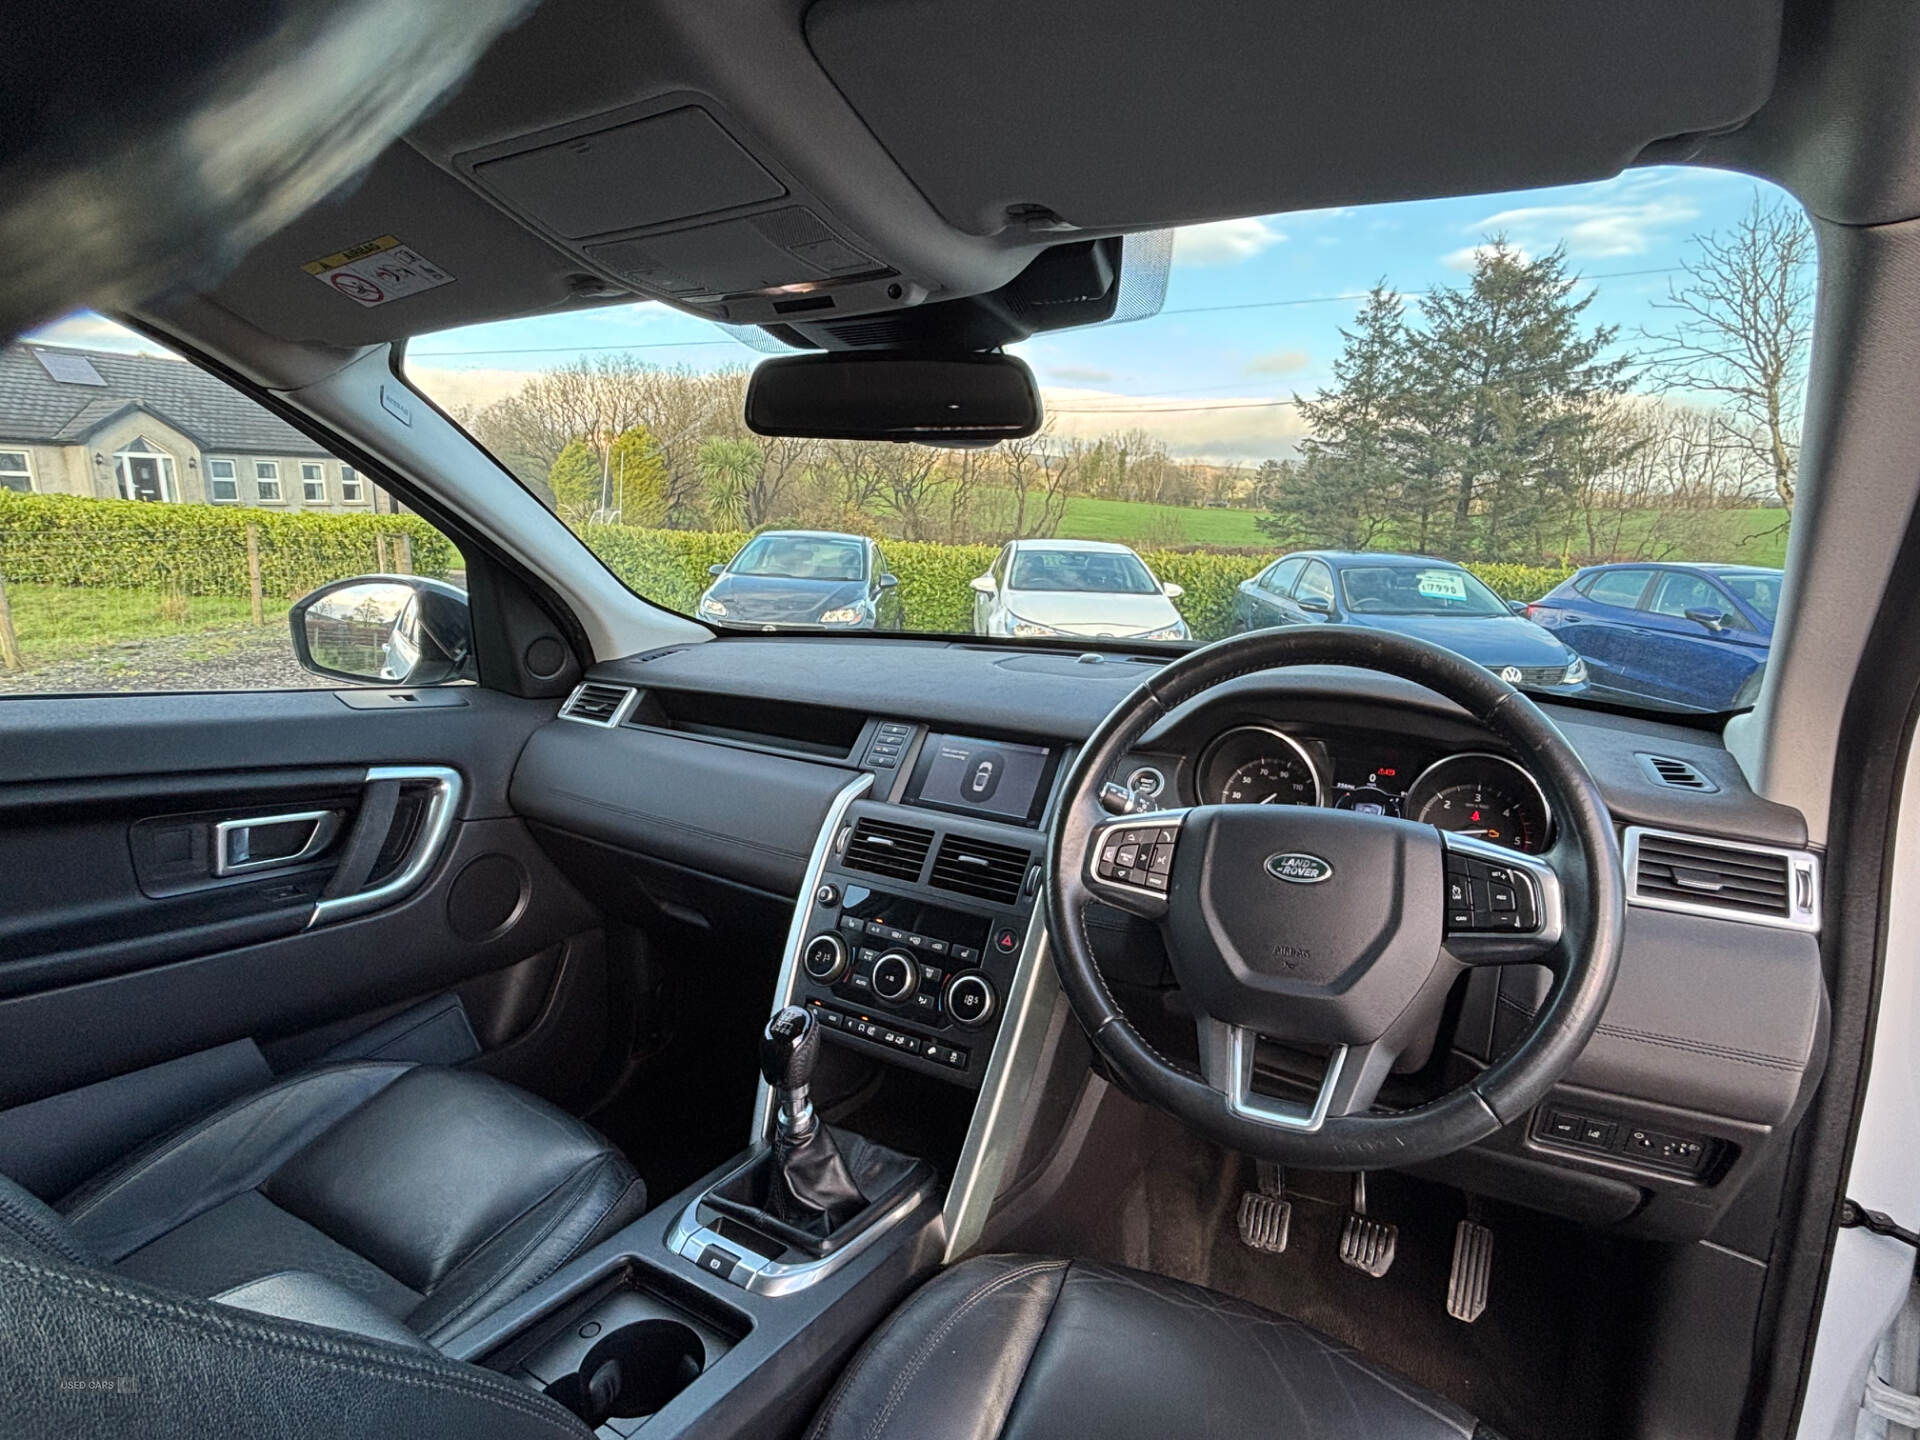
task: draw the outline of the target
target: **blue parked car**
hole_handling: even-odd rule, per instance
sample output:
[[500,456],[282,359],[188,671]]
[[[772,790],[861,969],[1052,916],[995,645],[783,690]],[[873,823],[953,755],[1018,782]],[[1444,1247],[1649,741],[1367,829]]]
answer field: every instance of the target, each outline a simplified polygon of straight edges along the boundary
[[1565,695],[1586,692],[1586,668],[1580,657],[1522,618],[1472,574],[1454,562],[1417,556],[1360,552],[1313,551],[1286,555],[1237,588],[1230,628],[1233,633],[1282,625],[1333,622],[1389,630],[1437,643],[1491,669],[1518,687]]
[[1709,712],[1750,706],[1758,691],[1774,629],[1782,578],[1781,570],[1742,566],[1621,563],[1585,567],[1525,610],[1528,617],[1586,658],[1595,694]]

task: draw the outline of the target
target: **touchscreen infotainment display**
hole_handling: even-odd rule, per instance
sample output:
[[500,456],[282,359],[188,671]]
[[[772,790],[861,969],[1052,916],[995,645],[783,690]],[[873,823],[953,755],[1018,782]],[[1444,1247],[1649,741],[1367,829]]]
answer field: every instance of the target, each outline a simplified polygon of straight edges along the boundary
[[907,799],[915,803],[1021,823],[1033,823],[1044,801],[1043,785],[1050,772],[1053,752],[1043,747],[933,733],[923,745]]

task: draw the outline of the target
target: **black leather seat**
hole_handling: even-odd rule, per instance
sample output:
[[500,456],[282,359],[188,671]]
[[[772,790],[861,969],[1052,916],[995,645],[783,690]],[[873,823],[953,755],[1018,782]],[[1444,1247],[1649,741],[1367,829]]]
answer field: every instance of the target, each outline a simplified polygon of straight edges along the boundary
[[541,1100],[482,1074],[387,1062],[357,1062],[319,1068],[276,1084],[160,1140],[86,1183],[53,1209],[10,1183],[0,1183],[0,1225],[38,1251],[173,1292],[421,1348],[443,1343],[645,1210],[645,1187],[626,1160],[593,1130]]
[[961,1263],[930,1282],[901,1307],[857,1356],[822,1409],[808,1440],[1129,1440],[1168,1440],[1189,1435],[1266,1437],[1294,1440],[1498,1440],[1467,1413],[1303,1325],[1198,1287],[1103,1265],[1027,1256],[989,1256]]

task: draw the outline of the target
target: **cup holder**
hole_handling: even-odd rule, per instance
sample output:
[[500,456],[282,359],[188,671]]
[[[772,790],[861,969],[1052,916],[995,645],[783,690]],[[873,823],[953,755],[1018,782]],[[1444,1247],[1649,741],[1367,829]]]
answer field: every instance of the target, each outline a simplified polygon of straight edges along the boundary
[[705,1349],[699,1336],[690,1327],[675,1320],[654,1318],[623,1325],[597,1341],[576,1370],[547,1387],[546,1393],[582,1419],[591,1428],[597,1428],[609,1418],[641,1418],[653,1415],[701,1375],[706,1360]]

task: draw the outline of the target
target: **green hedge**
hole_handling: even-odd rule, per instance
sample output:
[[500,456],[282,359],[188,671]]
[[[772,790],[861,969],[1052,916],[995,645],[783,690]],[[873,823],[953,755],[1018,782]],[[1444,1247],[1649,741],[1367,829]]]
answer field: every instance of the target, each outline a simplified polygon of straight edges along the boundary
[[255,527],[263,590],[268,596],[295,598],[318,585],[380,568],[378,539],[411,538],[411,569],[418,574],[442,578],[462,563],[452,543],[418,516],[277,512],[263,509],[195,504],[176,505],[58,495],[24,495],[0,489],[0,576],[16,581],[50,585],[171,590],[190,595],[249,595],[246,530]]

